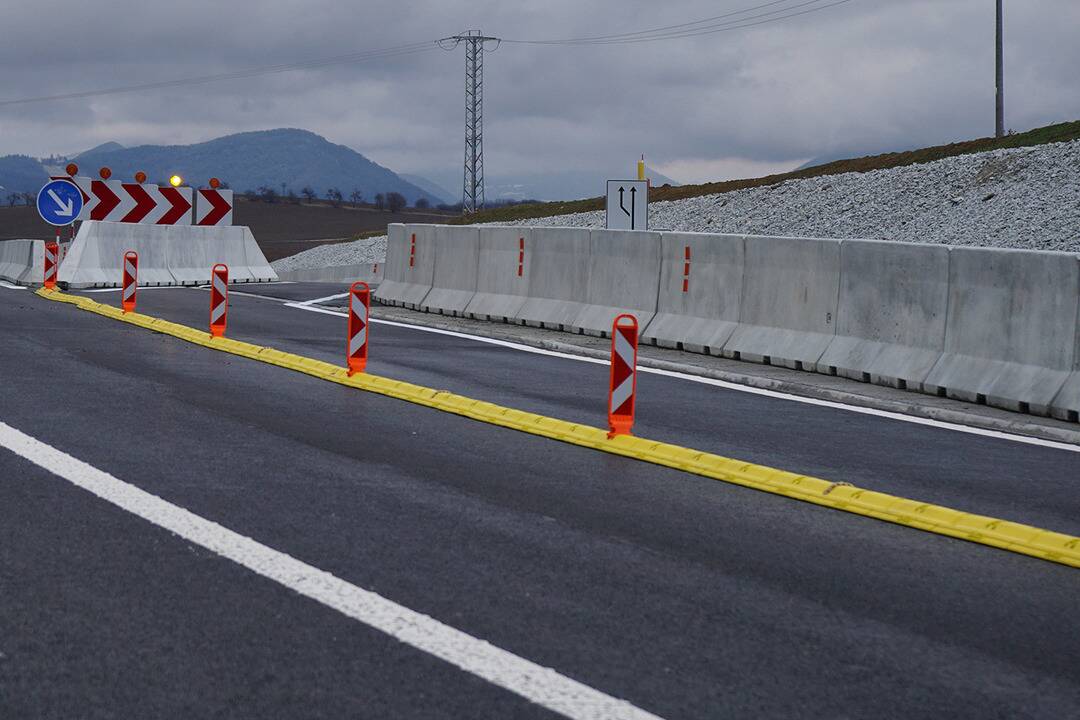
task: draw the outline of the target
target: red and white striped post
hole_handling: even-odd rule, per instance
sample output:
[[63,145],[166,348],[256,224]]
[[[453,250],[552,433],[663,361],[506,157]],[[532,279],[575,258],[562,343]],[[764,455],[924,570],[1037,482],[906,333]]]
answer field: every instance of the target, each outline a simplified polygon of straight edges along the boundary
[[228,267],[224,264],[219,263],[212,268],[211,277],[211,290],[210,319],[209,326],[211,337],[223,337],[226,332],[228,300]]
[[609,439],[619,435],[630,435],[635,416],[638,336],[638,322],[635,316],[630,314],[622,314],[615,318],[612,329],[612,350],[608,406]]
[[57,285],[57,271],[59,260],[59,244],[56,242],[46,242],[44,248],[44,273],[43,284],[46,289],[55,289]]
[[136,307],[138,280],[138,254],[134,251],[127,251],[123,257],[122,302],[122,308],[124,313],[134,312]]
[[347,357],[348,376],[365,372],[368,355],[368,333],[370,298],[370,286],[364,282],[356,282],[351,285],[349,296],[349,307]]

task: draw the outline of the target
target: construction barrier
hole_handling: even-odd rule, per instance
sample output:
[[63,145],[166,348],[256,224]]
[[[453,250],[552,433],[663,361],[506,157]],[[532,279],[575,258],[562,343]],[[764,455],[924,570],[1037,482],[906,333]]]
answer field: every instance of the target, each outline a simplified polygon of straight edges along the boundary
[[[577,332],[605,333],[612,317],[629,312],[638,319],[641,338],[658,345],[824,373],[1073,420],[1080,414],[1080,258],[1076,254],[965,248],[872,241],[597,230],[562,228],[479,227],[475,236],[454,227],[457,239],[436,247],[434,226],[391,226],[385,282],[376,294],[379,301],[402,304],[402,297],[412,298],[412,307]],[[476,275],[469,272],[474,258],[470,238],[476,237]]]
[[122,294],[121,300],[122,308],[125,313],[134,312],[136,308],[138,281],[138,254],[133,251],[128,251],[124,256],[124,260]]
[[818,369],[855,379],[902,388],[919,389],[944,350],[949,280],[949,247],[880,241],[844,240],[841,244],[839,305],[837,315],[836,336],[820,359]]
[[356,282],[350,287],[349,298],[348,338],[347,343],[347,367],[349,376],[364,372],[366,368],[368,353],[368,334],[370,299],[371,292],[369,286],[363,282]]
[[647,326],[655,316],[661,265],[661,249],[660,234],[655,232],[628,232],[608,230],[593,230],[590,234],[590,247],[586,288],[587,303],[571,326],[572,330],[602,337],[609,332],[612,320],[618,315],[633,314],[641,328]]
[[436,226],[391,224],[388,228],[387,257],[383,280],[375,295],[376,299],[383,303],[417,309],[431,290],[435,263],[434,239]]
[[530,234],[529,265],[527,273],[528,285],[527,299],[521,305],[514,319],[517,323],[563,330],[570,328],[585,308],[589,267],[590,230],[577,228],[532,228]]
[[619,435],[627,435],[631,434],[635,414],[636,394],[638,331],[639,325],[636,317],[632,314],[621,314],[614,319],[611,328],[611,359],[608,402],[609,439]]
[[813,371],[835,335],[840,269],[840,240],[830,240],[747,236],[745,240],[744,272],[739,324],[724,345],[723,356]]
[[303,282],[350,283],[362,280],[370,285],[378,285],[382,278],[382,269],[386,267],[386,263],[363,263],[358,264],[286,271],[278,270],[277,275],[281,281]]
[[479,243],[479,229],[474,226],[437,226],[435,230],[434,264],[431,289],[420,304],[420,308],[424,311],[450,315],[462,315],[476,292]]
[[479,253],[476,292],[465,309],[465,315],[480,319],[510,322],[516,317],[527,298],[528,286],[531,269],[532,230],[525,228],[479,227]]
[[82,223],[60,268],[59,282],[71,288],[102,287],[120,287],[122,280],[121,260],[125,251],[130,249],[138,253],[140,258],[140,282],[142,286],[200,285],[210,282],[210,269],[216,262],[230,265],[233,282],[257,282],[277,281],[277,276],[258,247],[249,229],[241,226],[223,227],[171,226],[87,221]]
[[225,264],[217,264],[211,270],[211,293],[209,323],[211,337],[224,337],[227,324],[229,269]]
[[43,284],[45,288],[54,289],[57,285],[57,276],[59,261],[59,243],[50,241],[45,243],[44,250]]
[[642,333],[642,340],[659,346],[719,355],[723,346],[738,325],[741,299],[744,258],[744,238],[737,235],[709,235],[697,233],[663,233],[661,240],[662,262],[656,315]]
[[12,240],[0,241],[0,279],[14,283],[25,285],[38,285],[42,282],[44,274],[44,242],[40,240],[18,239]]
[[962,247],[950,248],[949,302],[943,354],[925,380],[925,390],[952,397],[1042,415],[1050,415],[1050,408],[1074,370],[1078,319],[1077,298],[1080,293],[1080,270],[1074,256],[1057,253]]

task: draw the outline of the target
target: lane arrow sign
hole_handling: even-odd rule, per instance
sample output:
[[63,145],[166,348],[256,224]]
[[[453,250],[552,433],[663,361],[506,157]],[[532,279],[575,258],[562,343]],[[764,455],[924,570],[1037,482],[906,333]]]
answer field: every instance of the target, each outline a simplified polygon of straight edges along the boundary
[[51,189],[48,192],[49,197],[55,202],[58,208],[54,211],[57,216],[64,217],[72,217],[74,213],[74,201],[69,199],[65,202],[57,195],[55,190]]

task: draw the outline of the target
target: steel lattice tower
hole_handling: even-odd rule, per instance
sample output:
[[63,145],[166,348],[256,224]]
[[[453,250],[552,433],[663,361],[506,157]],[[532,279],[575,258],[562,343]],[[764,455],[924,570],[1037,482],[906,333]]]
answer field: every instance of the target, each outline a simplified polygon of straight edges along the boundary
[[479,31],[468,31],[463,34],[440,40],[440,45],[448,50],[465,43],[465,149],[463,187],[463,213],[468,214],[483,208],[485,204],[483,154],[483,54],[490,49],[484,44],[495,43],[490,52],[498,47],[499,38],[485,36]]

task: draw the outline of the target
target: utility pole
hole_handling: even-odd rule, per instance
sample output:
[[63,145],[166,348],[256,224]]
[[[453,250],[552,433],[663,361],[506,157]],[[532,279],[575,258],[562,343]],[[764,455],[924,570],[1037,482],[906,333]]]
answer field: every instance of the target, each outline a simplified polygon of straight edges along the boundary
[[1005,135],[1004,112],[1004,79],[1003,56],[1003,0],[996,0],[996,137],[1001,138]]
[[463,192],[463,214],[470,214],[484,207],[483,128],[483,54],[497,49],[501,39],[484,35],[477,30],[439,40],[439,45],[446,50],[452,50],[463,42],[465,46],[465,150]]

